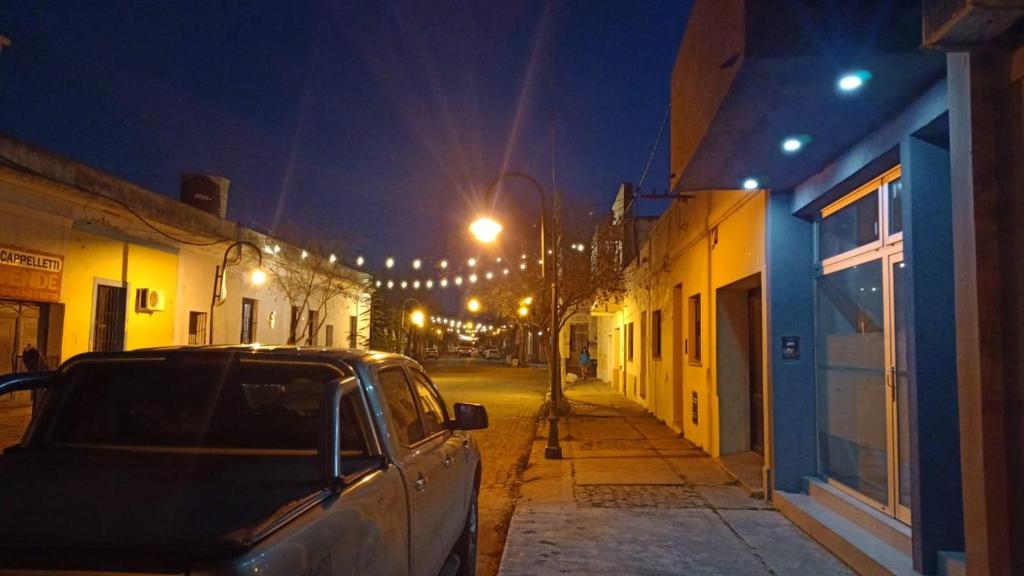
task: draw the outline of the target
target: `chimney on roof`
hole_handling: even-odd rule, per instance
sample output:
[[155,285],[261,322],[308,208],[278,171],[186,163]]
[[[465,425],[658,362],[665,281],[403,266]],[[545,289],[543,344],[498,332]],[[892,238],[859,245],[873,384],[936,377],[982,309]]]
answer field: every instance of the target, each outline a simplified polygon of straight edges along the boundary
[[182,202],[225,220],[230,182],[227,178],[203,174],[185,174],[181,175],[180,198]]

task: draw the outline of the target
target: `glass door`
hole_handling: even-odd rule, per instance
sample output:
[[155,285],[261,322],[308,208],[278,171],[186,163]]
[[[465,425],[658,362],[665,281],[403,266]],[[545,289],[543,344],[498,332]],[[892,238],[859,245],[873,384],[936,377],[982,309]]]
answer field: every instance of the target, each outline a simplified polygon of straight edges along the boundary
[[910,524],[910,468],[906,326],[906,306],[910,299],[905,286],[902,203],[905,194],[898,166],[822,209],[817,224],[817,254],[821,267],[817,282],[816,347],[819,471],[828,481],[849,494],[899,520]]
[[901,252],[888,257],[889,283],[889,345],[887,367],[887,385],[889,389],[892,448],[896,456],[893,460],[892,474],[895,481],[890,499],[894,504],[893,509],[897,518],[907,524],[911,524],[910,497],[910,434],[906,336],[906,298],[905,279],[906,265]]
[[821,472],[829,481],[876,508],[906,523],[910,523],[909,399],[907,382],[905,262],[901,251],[885,255],[867,254],[850,262],[825,268],[817,280],[817,332],[816,339],[819,448]]
[[890,498],[890,451],[888,406],[890,402],[886,380],[886,312],[883,261],[876,258],[833,270],[826,270],[817,280],[817,333],[816,337],[819,450],[821,473],[879,508],[887,509]]

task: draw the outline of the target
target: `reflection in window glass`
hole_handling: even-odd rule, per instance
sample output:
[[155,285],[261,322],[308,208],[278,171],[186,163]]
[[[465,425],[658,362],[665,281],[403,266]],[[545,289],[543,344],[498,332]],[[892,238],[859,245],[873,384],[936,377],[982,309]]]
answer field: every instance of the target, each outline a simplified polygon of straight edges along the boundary
[[906,264],[901,261],[893,264],[891,271],[892,285],[892,295],[895,363],[898,445],[899,503],[909,508],[911,506],[910,485],[911,472],[910,467],[909,384],[907,368],[907,325],[906,302],[907,295],[904,275]]
[[343,460],[348,457],[370,457],[370,445],[368,439],[372,433],[366,420],[366,414],[363,402],[358,392],[350,392],[342,398],[339,407],[339,429],[340,453]]
[[873,242],[879,239],[879,217],[878,192],[874,191],[823,219],[818,224],[818,242],[819,258],[825,259]]
[[903,230],[902,210],[902,201],[904,193],[903,183],[901,178],[899,178],[887,184],[889,208],[888,217],[888,226],[890,235],[898,233]]
[[445,417],[443,408],[441,402],[427,381],[426,377],[419,373],[414,371],[413,376],[417,396],[419,401],[419,405],[423,415],[423,422],[426,436],[428,437],[445,430]]
[[399,368],[389,368],[379,372],[379,383],[386,399],[390,414],[389,427],[403,445],[409,446],[418,442],[424,438],[423,430],[412,394],[410,390],[403,370]]
[[68,373],[60,410],[56,417],[48,440],[55,444],[84,444],[114,446],[315,450],[319,444],[320,408],[325,384],[338,377],[337,371],[316,365],[303,366],[277,362],[233,362],[228,356],[200,355],[175,356],[128,363],[99,361],[80,364]]
[[819,447],[822,473],[881,503],[888,502],[886,399],[884,353],[882,261],[876,260],[819,277],[817,284],[818,304],[816,345],[818,378],[817,383]]

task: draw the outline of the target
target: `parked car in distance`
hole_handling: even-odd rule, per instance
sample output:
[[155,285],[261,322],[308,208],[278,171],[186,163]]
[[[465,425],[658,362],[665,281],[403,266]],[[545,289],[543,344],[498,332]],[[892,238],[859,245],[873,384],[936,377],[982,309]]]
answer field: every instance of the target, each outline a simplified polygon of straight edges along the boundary
[[500,354],[498,348],[490,348],[486,350],[484,355],[485,359],[500,359]]
[[439,350],[437,346],[430,346],[425,349],[424,357],[427,359],[439,359]]
[[474,349],[469,346],[460,346],[458,349],[459,356],[463,356],[470,357],[473,355]]
[[487,427],[487,411],[480,405],[455,403],[452,414],[420,364],[402,355],[345,350],[238,347],[176,348],[79,355],[55,370],[0,376],[0,394],[30,390],[45,391],[21,443],[0,455],[0,574],[188,574],[195,576],[255,574],[280,576],[329,575],[471,576],[475,574],[480,456],[476,441],[465,431]]

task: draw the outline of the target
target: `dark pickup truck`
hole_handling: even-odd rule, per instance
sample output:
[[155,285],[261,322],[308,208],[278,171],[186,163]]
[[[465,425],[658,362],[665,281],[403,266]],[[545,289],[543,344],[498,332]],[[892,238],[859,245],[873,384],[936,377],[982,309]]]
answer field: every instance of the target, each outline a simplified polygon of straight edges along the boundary
[[405,356],[356,351],[300,348],[212,347],[81,354],[54,371],[0,376],[0,393],[35,389],[43,397],[21,443],[0,455],[0,575],[50,574],[329,575],[471,575],[475,573],[480,454],[467,430],[487,427],[486,410],[480,405],[454,404],[452,414],[420,365]]

